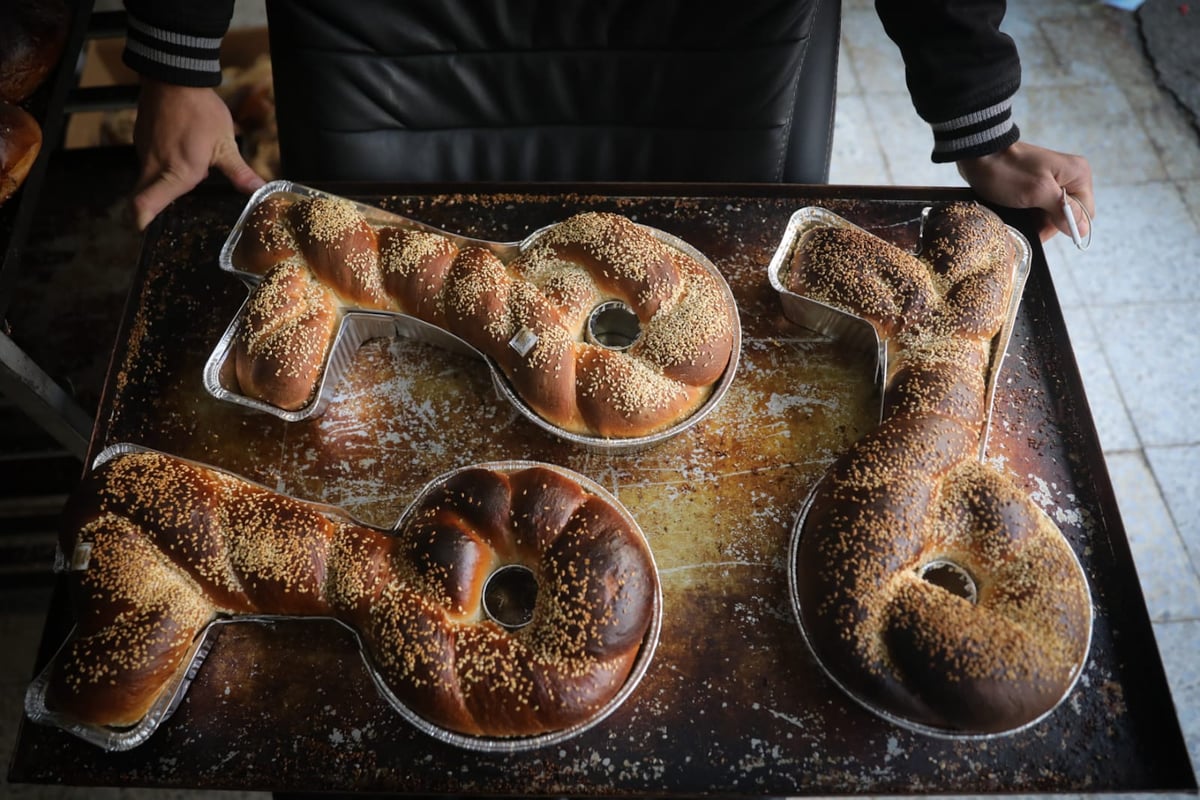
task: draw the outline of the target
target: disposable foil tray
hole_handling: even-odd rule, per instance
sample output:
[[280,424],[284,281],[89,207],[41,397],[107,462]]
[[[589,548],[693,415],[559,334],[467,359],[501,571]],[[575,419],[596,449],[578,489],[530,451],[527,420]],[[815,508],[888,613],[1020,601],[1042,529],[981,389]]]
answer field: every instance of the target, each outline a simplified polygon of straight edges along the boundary
[[[133,726],[118,728],[86,724],[47,708],[45,701],[50,676],[62,652],[61,647],[27,688],[24,704],[26,715],[35,722],[55,726],[107,751],[128,751],[146,742],[177,709],[210,652],[222,627],[234,624],[265,624],[314,620],[334,621],[353,634],[367,671],[380,694],[409,724],[432,738],[466,750],[497,753],[525,751],[562,743],[601,723],[635,692],[651,661],[661,633],[663,613],[662,589],[657,567],[644,532],[623,504],[600,484],[572,470],[546,462],[509,460],[466,465],[434,478],[419,491],[390,530],[401,531],[413,513],[428,495],[462,471],[479,468],[502,472],[514,472],[534,466],[551,470],[579,484],[584,490],[609,502],[643,543],[652,567],[653,589],[651,621],[628,676],[619,691],[592,716],[570,727],[538,735],[522,737],[492,737],[467,735],[433,724],[399,701],[375,667],[355,628],[333,617],[288,616],[268,614],[252,614],[215,618],[196,635],[184,667],[177,673],[145,716]],[[77,548],[75,553],[56,553],[55,571],[67,572],[87,569],[88,550]],[[105,448],[93,461],[92,470],[122,454],[155,451],[135,444],[121,443]],[[336,521],[367,526],[339,507],[293,498]],[[179,459],[199,467],[217,471],[214,467],[187,459]]]
[[[692,415],[661,431],[638,437],[610,438],[580,434],[560,428],[540,416],[518,395],[498,365],[460,337],[411,315],[393,311],[348,310],[344,313],[311,403],[291,412],[237,392],[232,374],[233,350],[245,309],[243,305],[216,345],[204,367],[203,380],[206,390],[217,399],[294,422],[322,416],[361,344],[372,338],[399,336],[426,343],[485,362],[497,395],[535,425],[563,440],[601,452],[635,452],[677,435],[699,423],[720,404],[735,376],[741,352],[741,327],[735,297],[718,269],[702,252],[672,234],[649,226],[641,226],[662,243],[694,259],[715,278],[733,319],[733,339],[730,360],[706,401]],[[473,246],[486,248],[504,261],[532,248],[550,226],[540,228],[519,242],[496,242],[462,236],[366,204],[350,201],[371,224],[413,228],[433,232],[451,239],[460,247]],[[336,197],[328,193],[288,181],[274,181],[263,186],[251,197],[220,251],[219,266],[252,287],[262,279],[258,274],[237,270],[231,258],[252,211],[269,196],[282,192],[301,197]]]
[[[787,224],[782,239],[768,266],[768,277],[773,288],[779,295],[785,316],[795,324],[819,332],[852,348],[866,352],[875,359],[875,382],[881,389],[888,373],[889,354],[887,341],[881,339],[875,327],[863,317],[812,298],[795,293],[786,287],[786,273],[796,246],[806,233],[818,227],[860,228],[844,218],[824,208],[810,206],[794,211]],[[1011,226],[1006,226],[1014,251],[1012,292],[1004,323],[994,342],[986,387],[985,426],[981,439],[980,456],[986,451],[988,430],[990,426],[997,379],[1005,357],[1031,264],[1031,248],[1024,235]],[[880,419],[884,413],[880,396]],[[922,224],[929,209],[922,216]]]
[[[888,342],[880,337],[874,325],[865,318],[809,297],[798,294],[786,288],[786,273],[796,247],[806,233],[819,227],[860,228],[842,217],[820,207],[805,207],[795,212],[788,221],[783,238],[769,265],[768,272],[771,285],[779,294],[785,315],[792,322],[823,334],[874,357],[876,386],[881,390],[888,374]],[[916,723],[890,713],[849,690],[821,660],[816,649],[811,646],[799,604],[796,570],[788,568],[789,591],[793,613],[810,652],[824,674],[848,696],[868,710],[893,724],[921,734],[952,739],[985,739],[1007,736],[1032,727],[1052,713],[1072,691],[1083,671],[1081,667],[1053,708],[1018,728],[997,733],[950,731]],[[1003,325],[993,344],[986,388],[986,413],[978,458],[985,459],[996,385],[1007,350],[1031,263],[1031,249],[1023,234],[1006,225],[1015,253],[1012,267],[1013,289]],[[794,522],[789,543],[789,565],[795,564],[808,512],[824,481],[824,477],[813,484]],[[1069,548],[1075,568],[1086,582],[1086,577],[1074,549]],[[1094,608],[1089,615],[1087,652],[1090,648]],[[921,237],[924,233],[924,223],[930,209],[926,207],[922,215]],[[1036,506],[1037,513],[1049,520],[1044,510]],[[880,420],[883,412],[881,391]]]

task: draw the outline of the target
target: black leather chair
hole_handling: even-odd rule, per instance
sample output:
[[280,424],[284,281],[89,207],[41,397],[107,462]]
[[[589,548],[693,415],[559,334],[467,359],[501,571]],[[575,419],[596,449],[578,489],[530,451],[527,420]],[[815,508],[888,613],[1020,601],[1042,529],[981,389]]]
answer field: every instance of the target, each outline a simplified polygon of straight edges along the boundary
[[283,175],[301,181],[712,181],[824,183],[828,178],[836,89],[841,0],[742,0],[707,3],[669,0],[267,0]]

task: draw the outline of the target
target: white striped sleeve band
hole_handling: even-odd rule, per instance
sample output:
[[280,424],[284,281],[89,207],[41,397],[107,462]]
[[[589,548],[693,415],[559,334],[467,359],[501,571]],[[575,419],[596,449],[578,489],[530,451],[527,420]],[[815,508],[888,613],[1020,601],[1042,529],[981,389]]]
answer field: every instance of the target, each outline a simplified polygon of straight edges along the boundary
[[150,25],[129,15],[123,59],[131,68],[143,75],[179,85],[194,86],[217,86],[221,80],[219,55],[222,38],[194,36],[176,32]]
[[1019,139],[1019,131],[1012,119],[1012,97],[988,107],[947,121],[932,124],[934,139],[933,162],[947,162],[990,154],[1010,145]]

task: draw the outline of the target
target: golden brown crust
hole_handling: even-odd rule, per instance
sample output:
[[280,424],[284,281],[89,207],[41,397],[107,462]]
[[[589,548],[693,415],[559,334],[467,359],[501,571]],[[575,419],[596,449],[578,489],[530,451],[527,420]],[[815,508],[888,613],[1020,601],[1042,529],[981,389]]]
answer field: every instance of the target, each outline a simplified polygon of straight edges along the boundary
[[[1006,320],[1012,283],[1013,253],[1006,229],[992,213],[974,204],[935,205],[926,228],[924,262],[859,235],[813,239],[795,255],[793,285],[873,322],[890,346],[883,421],[835,462],[810,500],[794,566],[803,628],[821,662],[846,689],[873,708],[920,725],[948,731],[987,733],[1013,730],[1047,713],[1064,696],[1081,669],[1089,641],[1091,608],[1087,585],[1062,534],[1011,477],[978,457],[986,424],[986,384],[993,340]],[[925,570],[949,562],[974,584],[976,595],[936,581]],[[927,272],[924,279],[912,272],[914,262]],[[854,284],[855,268],[870,273]]]
[[[350,202],[335,198],[307,198],[289,205],[281,218],[303,255],[303,263],[335,293],[342,308],[392,308],[449,330],[492,359],[530,408],[549,423],[571,433],[628,438],[654,433],[689,417],[707,398],[732,359],[737,319],[719,281],[693,258],[664,245],[647,230],[618,215],[590,212],[574,216],[544,231],[533,246],[507,264],[480,246],[460,249],[448,238],[433,232],[387,227],[374,230]],[[640,323],[641,337],[626,351],[604,348],[610,355],[597,357],[584,329],[594,308],[614,299],[627,305]],[[271,251],[287,259],[288,247],[276,247],[277,241],[291,241],[277,229],[281,211],[271,208],[243,229],[246,253],[247,267]],[[526,350],[512,346],[517,335],[529,338]],[[584,386],[575,379],[586,372],[592,377]]]
[[680,271],[681,285],[679,293],[644,326],[642,339],[632,349],[631,354],[659,366],[666,377],[691,387],[710,386],[720,379],[732,355],[730,310],[724,293],[714,277],[698,263],[686,255],[678,254],[674,259]]
[[80,537],[93,544],[92,561],[76,586],[77,627],[57,659],[47,687],[46,705],[52,710],[63,711],[83,723],[121,727],[133,725],[144,717],[183,668],[197,630],[212,619],[213,607],[195,592],[193,583],[178,571],[144,535],[144,529],[120,517],[105,514],[80,531]]
[[[400,699],[434,724],[468,734],[492,736],[530,736],[579,724],[597,713],[623,686],[652,622],[656,579],[649,551],[622,514],[607,502],[556,471],[534,467],[507,474],[481,469],[466,470],[451,478],[421,504],[410,528],[415,546],[394,569],[409,575],[414,586],[431,586],[433,591],[417,590],[423,598],[442,597],[443,614],[456,625],[450,639],[399,625],[382,630],[377,651],[387,683]],[[517,563],[531,570],[539,587],[531,623],[510,631],[480,614],[483,582],[497,567]],[[432,646],[439,647],[413,662],[395,655]],[[405,605],[423,617],[432,613],[411,599]]]
[[333,289],[349,305],[367,308],[387,308],[390,303],[383,289],[378,263],[378,245],[375,231],[349,201],[338,198],[310,197],[293,203],[286,211],[288,222],[298,247],[307,265],[321,283]]
[[379,232],[380,264],[385,292],[398,301],[400,307],[412,315],[442,327],[446,326],[445,312],[442,307],[442,300],[447,274],[459,250],[448,237],[429,232],[398,228],[383,228]]
[[324,286],[316,282],[308,270],[292,262],[283,262],[268,273],[250,295],[234,344],[237,383],[244,394],[286,410],[298,410],[312,402],[335,333],[341,317],[335,300]]
[[787,287],[795,293],[816,299],[838,308],[845,308],[872,321],[884,338],[893,336],[902,326],[914,324],[925,317],[928,310],[938,302],[933,281],[926,266],[915,257],[889,243],[856,228],[818,227],[807,232],[798,243],[787,274]]
[[569,218],[549,229],[531,250],[519,257],[513,267],[518,274],[536,271],[545,263],[563,262],[577,265],[585,271],[602,292],[625,301],[635,310],[640,320],[646,323],[657,313],[660,305],[676,296],[681,280],[670,251],[649,233],[626,218],[615,214],[585,212]]
[[264,274],[277,264],[296,255],[298,247],[287,221],[286,212],[293,202],[289,196],[278,193],[266,197],[252,209],[245,219],[242,232],[234,248],[231,258],[232,265],[239,270],[256,274]]
[[640,435],[658,428],[658,420],[684,418],[701,403],[706,395],[702,389],[672,380],[642,360],[632,359],[608,349],[584,345],[576,362],[576,401],[580,414],[590,429],[605,437],[626,438]]
[[[46,707],[91,725],[118,727],[137,724],[182,674],[197,636],[218,615],[329,616],[355,627],[390,694],[433,725],[467,735],[529,736],[563,729],[593,717],[624,685],[656,613],[657,578],[649,551],[637,530],[617,508],[558,471],[536,466],[503,472],[478,467],[455,473],[426,495],[398,531],[386,532],[331,518],[325,511],[213,470],[153,452],[117,455],[88,477],[65,517],[64,549],[91,546],[90,562],[75,577],[76,629],[52,664]],[[483,609],[483,584],[500,566],[527,567],[539,585],[529,625],[510,629],[489,618]]]
[[0,205],[8,200],[24,182],[40,150],[42,139],[41,128],[36,119],[23,109],[9,102],[0,100]]

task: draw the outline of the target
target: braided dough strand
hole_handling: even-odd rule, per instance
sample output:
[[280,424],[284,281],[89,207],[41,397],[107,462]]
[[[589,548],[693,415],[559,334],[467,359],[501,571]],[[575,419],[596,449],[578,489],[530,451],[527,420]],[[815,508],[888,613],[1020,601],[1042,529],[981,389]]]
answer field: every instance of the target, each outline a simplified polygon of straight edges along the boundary
[[[737,319],[718,279],[691,256],[663,243],[647,230],[620,215],[595,212],[580,213],[548,228],[523,252],[506,264],[482,246],[460,246],[438,233],[370,224],[350,201],[327,197],[291,198],[272,194],[250,211],[232,257],[235,267],[265,276],[248,300],[235,351],[240,392],[288,411],[311,403],[342,315],[354,309],[389,310],[414,316],[456,334],[492,360],[535,414],[567,432],[627,439],[663,430],[690,416],[707,400],[732,359]],[[641,335],[626,349],[589,338],[588,321],[595,310],[612,301],[629,310]],[[319,305],[335,308],[307,329],[304,309]],[[530,343],[526,349],[512,346],[520,336]],[[307,283],[297,289],[298,272],[306,273]],[[289,346],[291,330],[298,341]]]
[[1009,309],[1014,258],[1006,228],[994,214],[975,203],[936,204],[929,215],[920,259],[855,228],[814,229],[798,243],[788,272],[789,289],[864,317],[875,325],[889,352],[882,422],[835,461],[810,498],[793,565],[801,623],[816,657],[838,683],[872,709],[926,730],[990,734],[1017,729],[1050,712],[1072,686],[1081,669],[1090,637],[1090,596],[1081,570],[1062,533],[1007,473],[978,457],[987,423],[986,388],[994,344]]
[[[458,471],[421,499],[398,533],[365,527],[221,472],[149,451],[116,456],[92,473],[67,514],[78,543],[91,546],[90,560],[75,584],[76,629],[52,663],[45,706],[87,724],[120,729],[141,722],[184,671],[196,637],[215,619],[251,615],[335,617],[356,630],[390,696],[429,723],[467,736],[528,737],[585,723],[615,697],[632,672],[657,610],[657,579],[653,561],[641,535],[613,505],[558,471],[533,465],[505,473],[482,467]],[[484,584],[499,569],[515,565],[529,571],[538,585],[530,622],[522,626],[503,626],[484,611]]]

